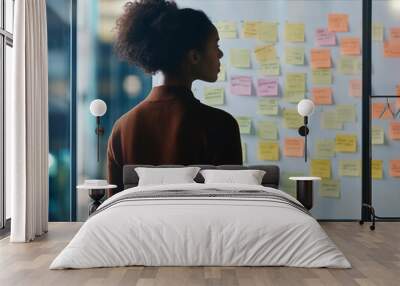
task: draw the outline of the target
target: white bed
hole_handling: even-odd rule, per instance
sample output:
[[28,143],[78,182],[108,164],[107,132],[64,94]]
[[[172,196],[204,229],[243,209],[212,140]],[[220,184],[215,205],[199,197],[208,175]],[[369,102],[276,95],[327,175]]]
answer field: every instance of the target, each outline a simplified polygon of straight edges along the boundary
[[203,184],[194,183],[135,187],[123,191],[106,200],[99,208],[99,212],[87,220],[72,240],[50,265],[50,269],[108,267],[135,265],[157,266],[277,266],[351,268],[350,264],[313,217],[290,204],[278,200],[249,197],[198,197],[182,196],[121,200],[121,198],[147,191],[161,191],[176,190],[196,192],[206,189],[216,189],[229,192],[243,190],[264,191],[290,200],[295,203],[299,204],[295,199],[279,190],[262,186],[231,184]]

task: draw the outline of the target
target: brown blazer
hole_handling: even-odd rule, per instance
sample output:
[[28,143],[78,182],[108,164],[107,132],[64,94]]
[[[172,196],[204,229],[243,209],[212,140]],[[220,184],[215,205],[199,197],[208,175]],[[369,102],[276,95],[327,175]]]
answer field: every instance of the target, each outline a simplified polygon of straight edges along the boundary
[[154,88],[146,99],[118,119],[115,123],[111,134],[109,138],[107,154],[108,160],[108,179],[111,184],[115,184],[119,187],[112,193],[123,191],[123,183],[122,176],[123,166],[127,164],[149,164],[153,165],[170,164],[188,165],[193,164],[210,164],[214,165],[231,164],[242,164],[242,156],[240,135],[237,122],[230,114],[222,110],[205,105],[195,98],[190,90],[183,87],[174,87],[160,86]]

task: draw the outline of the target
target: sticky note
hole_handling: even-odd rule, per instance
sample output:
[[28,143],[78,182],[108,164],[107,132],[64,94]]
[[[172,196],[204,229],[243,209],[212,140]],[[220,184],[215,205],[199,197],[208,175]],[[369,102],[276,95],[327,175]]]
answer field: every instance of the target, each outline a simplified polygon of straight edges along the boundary
[[289,129],[297,129],[304,124],[304,118],[298,114],[297,109],[286,109],[283,111],[283,115],[284,123],[285,127]]
[[262,45],[264,46],[259,46],[254,49],[255,56],[258,62],[261,63],[265,63],[272,60],[276,59],[277,56],[275,46],[273,45]]
[[336,110],[338,118],[344,123],[354,123],[356,120],[356,113],[355,106],[351,104],[341,104],[336,106]]
[[359,160],[339,160],[339,176],[346,176],[357,177],[361,176],[361,161]]
[[376,145],[380,145],[384,144],[384,131],[383,127],[379,126],[372,126],[371,131],[371,138],[372,144]]
[[239,126],[240,134],[251,134],[251,118],[249,117],[241,116],[239,116],[235,117],[236,121],[237,121]]
[[303,23],[286,23],[285,26],[285,40],[288,42],[304,42],[304,32],[305,28]]
[[315,33],[315,37],[316,45],[319,46],[335,46],[336,44],[336,34],[335,32],[331,32],[326,29],[320,28],[321,29],[316,29]]
[[313,69],[320,68],[330,68],[331,66],[331,53],[329,49],[320,49],[315,48],[311,49],[311,65]]
[[340,185],[340,180],[336,179],[329,180],[323,179],[325,180],[320,181],[320,185],[319,190],[321,197],[334,198],[340,198],[341,192]]
[[362,67],[361,63],[361,59],[360,57],[342,56],[339,60],[339,71],[341,74],[348,75],[356,75],[360,73]]
[[333,32],[348,32],[348,16],[347,14],[343,14],[333,13],[328,15],[328,31]]
[[260,69],[260,73],[266,75],[275,76],[279,76],[280,74],[280,64],[278,59],[272,59],[268,61],[261,64]]
[[383,161],[381,160],[371,160],[371,171],[372,179],[378,180],[383,178]]
[[222,81],[226,81],[226,69],[225,65],[221,64],[220,68],[220,72],[218,74],[217,81],[222,82]]
[[312,72],[312,83],[315,85],[331,85],[332,83],[332,79],[331,70],[327,68],[323,68],[325,69],[313,69]]
[[219,87],[217,88],[205,87],[204,90],[204,102],[205,104],[213,106],[222,105],[224,104],[224,88]]
[[303,157],[304,155],[304,138],[300,137],[286,137],[284,140],[284,148],[283,152],[284,156],[289,157]]
[[286,64],[297,65],[304,65],[304,47],[286,47],[285,52],[285,60]]
[[[393,119],[393,116],[390,111],[386,103],[380,102],[374,102],[376,103],[372,103],[372,118],[375,119]],[[390,101],[389,105],[392,111],[395,109],[393,109],[394,107],[393,105]],[[386,106],[386,110],[385,108]]]
[[391,29],[390,27],[389,34],[389,39],[391,42],[394,41],[400,41],[400,27],[392,27]]
[[258,22],[256,21],[245,21],[242,26],[243,36],[245,38],[255,38],[257,34],[257,26]]
[[276,78],[259,78],[257,81],[257,95],[260,96],[278,96],[278,79]]
[[236,23],[232,21],[220,21],[216,23],[215,24],[215,25],[218,31],[219,36],[222,40],[223,38],[230,39],[237,38],[237,34]]
[[357,37],[342,37],[340,41],[340,47],[341,55],[360,55],[360,39]]
[[361,97],[362,95],[362,81],[358,79],[354,79],[349,81],[349,89],[348,91],[350,96],[355,97]]
[[343,123],[337,115],[337,114],[336,110],[326,110],[320,115],[322,115],[321,122],[321,128],[324,129],[332,129],[339,130],[343,129]]
[[390,160],[389,165],[389,173],[391,177],[400,177],[400,160]]
[[264,115],[278,115],[279,111],[279,106],[278,101],[277,99],[263,98],[258,99],[257,114]]
[[331,164],[330,160],[324,159],[312,159],[311,162],[311,176],[315,176],[328,179],[331,177]]
[[291,103],[297,103],[301,101],[304,97],[305,93],[304,92],[290,91],[285,91],[284,96],[284,100]]
[[277,26],[278,28],[277,23],[269,22],[258,22],[256,26],[256,39],[267,42],[276,42],[278,33]]
[[243,142],[241,143],[242,153],[242,159],[243,163],[247,162],[247,144]]
[[329,87],[314,87],[312,90],[312,94],[313,102],[317,105],[328,105],[332,104],[332,89]]
[[387,58],[396,58],[400,57],[400,43],[390,42],[391,41],[387,41],[385,42],[384,43],[384,57]]
[[352,134],[337,134],[336,136],[335,143],[336,147],[335,148],[336,152],[344,152],[349,153],[358,151],[357,150],[357,136]]
[[240,68],[250,68],[250,53],[248,49],[240,49],[232,48],[230,51],[230,62],[233,67]]
[[252,78],[249,76],[232,76],[231,78],[230,85],[230,89],[232,94],[235,95],[251,96],[252,86]]
[[372,22],[372,40],[374,41],[383,42],[384,30],[383,24],[382,23],[378,23],[374,22],[373,24]]
[[257,132],[258,136],[260,139],[277,140],[278,138],[278,129],[276,125],[276,122],[270,121],[259,121],[257,125]]
[[315,143],[315,146],[314,157],[320,159],[330,159],[335,156],[335,140],[329,139],[317,139]]
[[389,135],[390,139],[395,140],[400,140],[400,121],[391,121],[389,125]]
[[286,74],[285,85],[285,91],[292,92],[301,92],[305,93],[306,89],[305,85],[306,81],[306,74],[304,73],[288,73]]
[[273,141],[268,141],[260,140],[258,146],[258,158],[259,160],[278,161],[279,159],[279,145],[277,142]]

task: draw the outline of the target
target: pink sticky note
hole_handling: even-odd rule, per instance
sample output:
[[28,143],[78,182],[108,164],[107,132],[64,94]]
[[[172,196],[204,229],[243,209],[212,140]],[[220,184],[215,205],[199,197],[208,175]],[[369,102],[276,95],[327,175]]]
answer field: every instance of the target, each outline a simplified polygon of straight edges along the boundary
[[257,81],[257,95],[260,96],[277,96],[278,94],[278,80],[275,78],[259,78]]
[[232,76],[231,78],[230,85],[231,93],[235,95],[242,95],[249,96],[251,95],[252,79],[250,76]]
[[336,37],[335,32],[331,32],[326,29],[320,28],[321,29],[316,29],[315,36],[316,44],[319,46],[335,46],[336,44]]

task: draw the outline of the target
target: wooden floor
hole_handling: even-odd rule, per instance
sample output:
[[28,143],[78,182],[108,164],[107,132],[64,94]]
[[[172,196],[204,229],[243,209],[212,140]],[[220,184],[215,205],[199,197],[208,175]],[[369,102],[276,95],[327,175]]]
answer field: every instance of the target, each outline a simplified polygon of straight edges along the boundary
[[373,232],[369,230],[368,225],[361,226],[356,222],[323,222],[322,226],[343,252],[352,264],[353,268],[348,270],[332,269],[312,269],[281,267],[132,267],[77,270],[48,270],[49,264],[79,229],[81,223],[50,223],[48,234],[32,243],[24,244],[10,244],[8,237],[0,241],[0,286],[37,285],[73,286],[78,285],[130,285],[143,286],[164,285],[169,286],[192,285],[224,285],[228,286],[241,285],[257,286],[266,285],[366,285],[380,285],[385,286],[400,285],[400,222],[383,222],[377,224],[377,229]]

